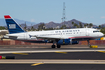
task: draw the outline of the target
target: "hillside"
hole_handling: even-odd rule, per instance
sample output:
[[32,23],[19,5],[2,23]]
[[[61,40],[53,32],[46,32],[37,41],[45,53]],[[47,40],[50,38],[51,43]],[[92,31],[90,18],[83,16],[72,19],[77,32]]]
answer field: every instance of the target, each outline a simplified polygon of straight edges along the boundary
[[[77,24],[82,23],[83,27],[85,23],[86,25],[86,23],[80,21],[75,19],[73,19],[71,20],[59,23],[57,23],[53,22],[53,21],[48,23],[44,23],[47,29],[48,28],[56,28],[57,26],[60,27],[63,25],[66,25],[67,28],[71,28],[75,26],[72,25],[72,21],[73,22]],[[26,22],[27,28],[31,28],[33,25],[34,28],[38,28],[39,25],[43,23],[38,23],[26,21],[17,19],[14,19],[16,22],[24,28]],[[0,26],[6,26],[5,19],[0,19]],[[97,26],[93,24],[93,27],[97,28],[99,26]],[[100,25],[104,27],[105,27],[105,24]],[[31,25],[32,25],[32,26],[31,27]]]
[[[13,19],[19,24],[24,24],[25,23],[29,26],[32,24],[38,24],[34,22],[25,21],[25,20]],[[0,26],[6,26],[6,24],[5,19],[0,19]]]

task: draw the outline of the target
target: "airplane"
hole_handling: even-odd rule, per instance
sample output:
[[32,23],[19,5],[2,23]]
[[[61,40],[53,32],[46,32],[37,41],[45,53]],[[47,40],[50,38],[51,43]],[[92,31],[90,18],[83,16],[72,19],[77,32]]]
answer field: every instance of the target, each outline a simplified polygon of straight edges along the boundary
[[9,39],[18,40],[26,42],[37,43],[52,43],[54,44],[50,47],[53,48],[57,48],[55,47],[60,48],[62,44],[63,45],[78,44],[79,42],[80,41],[87,40],[89,47],[90,45],[89,41],[92,40],[103,37],[104,35],[104,34],[100,32],[96,29],[90,28],[82,28],[66,29],[55,30],[39,31],[33,31],[27,32],[22,29],[17,22],[13,20],[9,15],[5,15],[4,17],[6,22],[9,33],[10,34],[5,35],[3,38]]

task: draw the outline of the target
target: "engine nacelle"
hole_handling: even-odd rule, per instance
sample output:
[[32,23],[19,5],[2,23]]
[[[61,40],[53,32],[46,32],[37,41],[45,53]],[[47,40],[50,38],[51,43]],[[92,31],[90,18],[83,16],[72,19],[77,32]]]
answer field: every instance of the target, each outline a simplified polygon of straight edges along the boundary
[[[59,40],[57,44],[60,45],[69,45],[70,43],[70,39],[62,39],[60,40]],[[78,44],[80,42],[76,41],[72,41],[72,44]]]

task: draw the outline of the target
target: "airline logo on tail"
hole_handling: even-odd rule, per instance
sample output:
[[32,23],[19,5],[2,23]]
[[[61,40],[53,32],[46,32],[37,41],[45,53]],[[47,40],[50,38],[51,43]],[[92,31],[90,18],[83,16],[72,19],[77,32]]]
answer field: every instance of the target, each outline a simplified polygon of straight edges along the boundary
[[9,15],[5,15],[4,17],[6,21],[8,30],[10,34],[17,33],[25,32],[19,25],[19,24],[14,21]]
[[9,28],[11,29],[15,29],[16,27],[16,25],[14,24],[9,24]]

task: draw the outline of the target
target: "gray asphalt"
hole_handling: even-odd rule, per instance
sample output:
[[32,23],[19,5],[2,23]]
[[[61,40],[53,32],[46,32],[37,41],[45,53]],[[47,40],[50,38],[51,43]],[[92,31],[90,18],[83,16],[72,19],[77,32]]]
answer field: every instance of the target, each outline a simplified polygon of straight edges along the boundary
[[56,52],[54,53],[26,53],[28,54],[24,53],[20,53],[6,54],[0,54],[0,56],[15,56],[15,59],[69,59],[82,60],[104,60],[105,58],[105,53],[99,52],[65,52],[67,53],[63,52],[59,53],[60,52]]
[[103,64],[43,64],[35,66],[31,66],[31,64],[0,64],[0,70],[105,70],[105,65]]
[[54,50],[52,51],[61,50],[105,50],[105,48],[0,48],[0,52],[3,51],[43,51],[47,50],[51,51]]
[[[59,48],[54,49],[50,48],[0,48],[0,52],[8,52],[12,51],[12,53],[4,54],[0,54],[0,56],[15,56],[15,59],[24,59],[22,60],[26,59],[30,60],[31,59],[37,60],[38,59],[48,59],[46,60],[53,59],[57,59],[57,60],[61,59],[64,60],[62,59],[67,60],[105,60],[105,48],[61,48],[57,49]],[[0,63],[0,70],[15,70],[13,69],[18,70],[105,70],[105,65],[103,64],[42,64],[34,66],[30,66],[33,64],[12,64]],[[15,50],[15,52],[18,51],[43,51],[41,52],[33,53],[35,52],[27,53],[13,53]],[[68,50],[69,50],[69,52],[64,52]],[[47,52],[42,52],[44,51],[49,51]],[[85,51],[80,51],[83,50]],[[54,52],[49,52],[52,51]],[[102,51],[104,52],[99,52]],[[59,51],[61,52],[58,52]]]
[[[105,52],[100,52],[98,52],[103,50],[105,51],[105,48],[61,48],[57,49],[56,47],[56,49],[48,48],[0,48],[0,52],[9,52],[12,51],[11,53],[7,54],[3,54],[1,53],[0,56],[15,56],[15,59],[75,59],[79,60],[77,59],[86,60],[104,60],[105,58]],[[28,51],[32,53],[25,53],[27,54],[22,53],[24,54],[18,53],[13,53],[17,51]],[[68,50],[70,52],[64,52]],[[36,51],[40,51],[42,52],[37,52],[36,54]],[[33,52],[30,51],[35,51],[35,53]],[[62,52],[57,52],[57,51],[61,51]],[[100,51],[96,51],[97,50],[98,50]],[[81,51],[82,50],[84,51]],[[47,51],[49,52],[46,52]],[[54,52],[51,52],[52,51]]]

